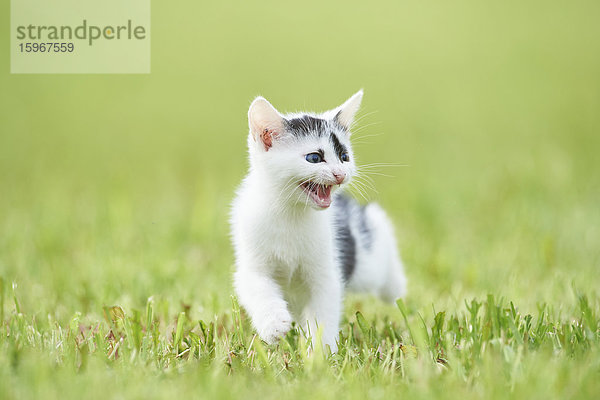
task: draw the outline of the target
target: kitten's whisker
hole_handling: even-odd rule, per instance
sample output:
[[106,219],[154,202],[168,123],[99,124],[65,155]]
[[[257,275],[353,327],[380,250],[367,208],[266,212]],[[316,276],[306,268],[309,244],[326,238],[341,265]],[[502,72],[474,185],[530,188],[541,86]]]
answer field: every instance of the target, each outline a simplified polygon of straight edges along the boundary
[[[316,185],[317,184],[312,181],[309,181],[308,189],[310,193],[311,190],[312,192],[312,190]],[[308,195],[305,198],[305,202],[304,209],[305,211],[308,204],[309,196],[310,195]]]
[[357,167],[359,168],[378,167],[404,167],[411,166],[408,164],[386,163],[365,163],[367,164],[362,164]]
[[353,144],[357,143],[357,141],[363,140],[367,138],[376,137],[384,135],[384,133],[379,133],[375,134],[371,134],[359,135],[354,135],[351,137],[351,141]]
[[369,177],[364,177],[358,176],[356,180],[364,189],[370,189],[373,191],[378,194],[378,192],[374,185],[375,184],[371,181]]
[[350,184],[351,188],[356,190],[363,199],[368,202],[369,200],[366,195],[366,189],[364,185],[365,184],[360,181],[360,179],[353,179]]
[[[292,177],[288,179],[283,187],[280,191],[275,201],[275,204],[280,204],[279,201],[280,198],[285,191],[291,186],[292,182],[292,181],[296,178]],[[287,200],[288,199],[284,200],[287,201]]]
[[[285,198],[281,203],[287,203],[291,197],[296,191],[299,187],[310,181],[316,177],[315,175],[310,175],[306,180],[302,181],[296,186],[294,186],[296,182],[297,177],[291,177],[287,182],[283,189],[281,191],[277,201],[278,201],[281,194],[289,189],[290,189]],[[294,203],[294,205],[297,204],[298,199]]]
[[[292,195],[293,195],[297,188],[299,188],[303,185],[310,182],[316,178],[316,174],[313,174],[303,181],[301,181],[298,185],[296,189],[296,187],[288,193],[288,195],[284,201],[287,202]],[[294,203],[294,207],[298,202],[298,199],[296,199]],[[308,198],[308,194],[305,198],[305,202],[307,202]]]
[[383,173],[376,172],[370,171],[368,171],[369,174],[374,175],[386,177],[391,178],[396,178],[396,176]]
[[382,176],[386,177],[395,178],[396,176],[380,172],[376,170],[364,170],[360,169],[356,171],[356,175],[361,176],[369,176],[373,175]]
[[350,183],[349,186],[350,191],[354,193],[359,195],[361,197],[366,201],[368,202],[368,200],[362,191],[356,184],[357,183]]
[[370,116],[379,112],[378,110],[373,110],[375,111],[368,112],[361,115],[355,118],[353,122],[351,123],[350,128],[351,130],[355,128],[356,126],[360,124],[360,122],[366,118],[366,117]]
[[354,192],[357,193],[363,198],[365,202],[369,202],[369,200],[365,194],[363,189],[357,185],[355,184],[351,187]]
[[[290,191],[284,201],[286,203],[295,192],[295,191],[303,185],[309,182],[317,176],[312,175],[314,176],[311,176],[305,180],[300,182],[298,185],[291,190]],[[294,205],[297,204],[298,200],[297,198],[294,204]],[[295,178],[291,178],[294,179],[295,182]]]
[[372,178],[366,175],[358,175],[357,179],[361,182],[362,182],[369,187],[374,191],[377,193],[379,193],[378,192],[375,187],[375,184]]
[[356,180],[364,185],[366,185],[371,189],[377,193],[377,191],[375,188],[374,182],[372,178],[370,176],[362,174],[363,173],[358,173],[355,177]]
[[[382,123],[378,122],[371,122],[373,123],[366,124],[359,127],[351,131],[353,135],[357,134],[357,133],[361,132],[367,128],[375,125],[379,125]],[[383,134],[382,132],[381,134]]]

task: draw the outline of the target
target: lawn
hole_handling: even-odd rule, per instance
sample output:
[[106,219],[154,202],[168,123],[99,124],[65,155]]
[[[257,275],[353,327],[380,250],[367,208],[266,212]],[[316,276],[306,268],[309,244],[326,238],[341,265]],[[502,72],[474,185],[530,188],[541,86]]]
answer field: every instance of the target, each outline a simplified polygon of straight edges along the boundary
[[[309,1],[293,7],[279,2],[196,2],[152,4],[152,72],[148,75],[9,75],[9,29],[0,33],[0,332],[0,398],[162,398],[171,397],[228,398],[474,398],[600,398],[600,50],[600,3],[591,1],[490,3],[462,0],[453,3],[430,1],[325,3]],[[228,221],[229,203],[246,170],[247,106],[260,93],[282,111],[333,108],[361,87],[366,91],[359,126],[353,137],[358,162],[402,164],[378,169],[367,197],[382,204],[393,220],[409,281],[409,293],[402,303],[389,305],[364,295],[347,295],[338,353],[308,352],[310,341],[294,330],[278,345],[268,346],[255,336],[244,312],[238,307],[231,285],[233,260]],[[9,21],[9,2],[3,2],[0,14]]]

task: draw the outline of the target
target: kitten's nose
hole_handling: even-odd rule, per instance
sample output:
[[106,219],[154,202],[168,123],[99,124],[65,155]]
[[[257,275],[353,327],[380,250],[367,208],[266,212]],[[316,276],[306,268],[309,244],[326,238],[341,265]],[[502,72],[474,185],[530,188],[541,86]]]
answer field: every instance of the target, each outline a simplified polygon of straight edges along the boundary
[[346,176],[347,175],[343,172],[334,172],[333,175],[338,185],[342,183],[344,180]]

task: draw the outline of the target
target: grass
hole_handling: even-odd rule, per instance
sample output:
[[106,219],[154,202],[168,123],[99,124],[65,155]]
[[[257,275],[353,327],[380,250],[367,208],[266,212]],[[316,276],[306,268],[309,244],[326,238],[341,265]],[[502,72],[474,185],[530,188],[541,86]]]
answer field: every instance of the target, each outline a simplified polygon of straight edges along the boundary
[[[463,0],[451,4],[419,1],[337,4],[310,2],[293,9],[277,1],[241,4],[192,2],[175,7],[153,3],[151,75],[8,75],[8,30],[0,34],[0,159],[0,398],[242,397],[331,398],[597,398],[600,393],[599,337],[600,233],[600,162],[600,100],[599,3],[586,1],[485,3]],[[395,163],[409,166],[381,169],[368,196],[384,205],[394,223],[410,283],[406,302],[390,306],[368,296],[350,295],[346,299],[339,354],[307,353],[308,339],[294,331],[280,346],[268,346],[259,341],[231,295],[232,254],[227,217],[232,194],[245,173],[246,110],[253,96],[261,93],[283,112],[303,108],[321,110],[337,105],[362,86],[365,90],[361,124],[353,139],[359,163]],[[8,2],[0,4],[0,14],[8,20]]]
[[104,307],[102,320],[91,320],[77,311],[64,327],[50,317],[46,321],[28,317],[21,312],[18,298],[14,289],[11,296],[3,290],[1,300],[12,297],[15,310],[2,326],[1,378],[5,384],[4,395],[8,398],[61,398],[84,394],[90,398],[183,396],[196,394],[212,398],[236,398],[260,390],[261,396],[277,398],[293,390],[299,397],[330,398],[333,393],[351,398],[396,396],[401,393],[422,398],[433,396],[479,398],[484,394],[495,398],[518,397],[594,398],[598,391],[600,324],[596,304],[591,306],[586,295],[578,295],[576,306],[564,313],[541,303],[534,314],[522,314],[514,304],[490,295],[484,301],[470,300],[455,314],[433,311],[428,317],[398,301],[398,311],[383,318],[367,318],[359,311],[342,325],[339,353],[321,352],[318,343],[315,352],[308,351],[312,340],[294,330],[278,345],[267,345],[256,338],[234,299],[231,308],[209,321],[191,319],[188,306],[177,315],[161,314],[156,299],[149,298],[145,309],[126,312],[119,306]]

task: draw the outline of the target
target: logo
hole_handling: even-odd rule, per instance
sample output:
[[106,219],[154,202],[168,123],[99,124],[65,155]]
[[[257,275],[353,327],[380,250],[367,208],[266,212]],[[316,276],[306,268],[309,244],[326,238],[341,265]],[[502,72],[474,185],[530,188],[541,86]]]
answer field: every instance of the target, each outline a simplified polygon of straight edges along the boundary
[[150,73],[150,0],[104,0],[100,2],[88,0],[55,0],[51,2],[44,0],[11,0],[11,73]]
[[126,39],[130,40],[134,39],[138,40],[142,40],[146,39],[146,27],[139,25],[133,26],[132,20],[128,20],[126,25],[109,25],[102,27],[95,25],[88,25],[88,21],[84,19],[81,25],[74,28],[68,25],[58,26],[36,26],[31,24],[27,26],[17,26],[17,39],[29,41],[38,40],[54,41],[59,40],[61,41],[77,39],[87,40],[90,47],[97,39],[116,40]]

